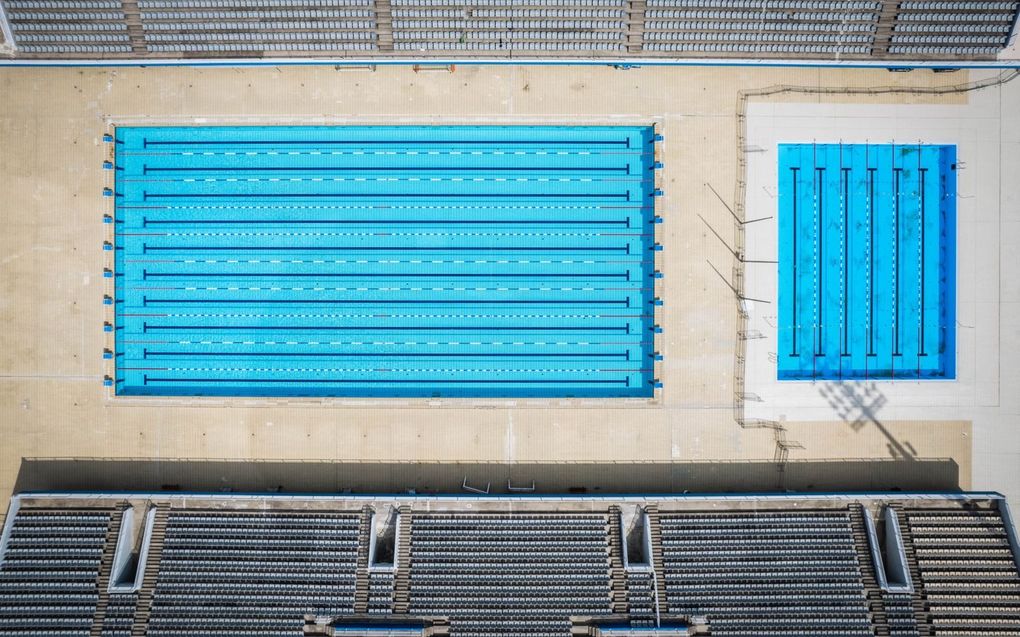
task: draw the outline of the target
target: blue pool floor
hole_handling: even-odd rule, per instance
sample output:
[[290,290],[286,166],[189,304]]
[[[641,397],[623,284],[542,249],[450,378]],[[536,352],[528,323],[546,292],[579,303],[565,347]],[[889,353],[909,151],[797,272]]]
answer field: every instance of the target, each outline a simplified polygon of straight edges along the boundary
[[655,285],[654,134],[650,127],[396,126],[392,127],[124,127],[116,129],[115,264],[116,393],[162,395],[317,396],[648,397],[654,392]]
[[955,237],[956,159],[955,146],[926,145],[814,144],[780,144],[779,149],[779,333],[778,375],[780,379],[838,379],[877,378],[950,379],[955,377]]

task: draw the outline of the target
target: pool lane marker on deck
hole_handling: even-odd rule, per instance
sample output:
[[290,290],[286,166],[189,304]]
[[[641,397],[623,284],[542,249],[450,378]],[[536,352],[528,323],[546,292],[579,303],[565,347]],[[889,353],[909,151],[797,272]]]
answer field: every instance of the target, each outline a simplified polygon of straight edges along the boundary
[[[654,308],[662,304],[645,278],[660,279],[653,254],[661,249],[641,220],[658,225],[655,144],[661,137],[641,127],[424,127],[194,128],[125,128],[117,130],[117,245],[118,393],[168,395],[467,396],[649,396],[660,386],[651,364],[662,359],[654,348]],[[142,362],[155,357],[162,365],[156,369]],[[453,285],[415,285],[449,280]],[[620,312],[648,305],[649,311]]]
[[[104,186],[102,191],[104,204],[107,206],[102,215],[105,237],[102,247],[104,253],[103,284],[105,294],[103,300],[104,304],[115,308],[117,289],[112,283],[114,279],[114,262],[108,258],[107,252],[113,252],[115,233],[104,226],[115,227],[115,198],[105,196],[107,192],[113,192],[115,181],[112,177],[114,169],[113,135],[108,133],[102,136],[106,158],[102,163]],[[104,320],[102,326],[104,344],[101,355],[104,367],[102,386],[115,388],[117,373],[117,361],[120,355],[116,352],[115,345],[107,338],[107,334],[113,334],[116,311],[104,306]],[[112,303],[107,304],[107,299],[111,299]]]

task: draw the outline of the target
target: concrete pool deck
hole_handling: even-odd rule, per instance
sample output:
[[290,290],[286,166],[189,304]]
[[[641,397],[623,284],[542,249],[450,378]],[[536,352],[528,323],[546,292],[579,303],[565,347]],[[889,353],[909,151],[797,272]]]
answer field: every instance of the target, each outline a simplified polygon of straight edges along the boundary
[[[938,74],[857,70],[676,68],[458,67],[454,73],[419,73],[405,66],[341,72],[328,66],[299,68],[3,69],[0,73],[0,186],[6,194],[0,258],[0,487],[5,502],[24,470],[45,464],[37,458],[137,459],[121,474],[123,488],[144,480],[184,483],[190,470],[170,461],[176,458],[203,460],[203,479],[231,487],[263,489],[276,484],[276,474],[250,476],[267,461],[303,461],[293,480],[339,489],[360,483],[344,463],[380,466],[395,488],[419,486],[425,472],[439,490],[458,490],[462,479],[497,482],[513,466],[514,484],[536,478],[543,489],[597,482],[634,462],[642,479],[619,476],[618,485],[641,489],[668,480],[672,488],[849,488],[870,479],[878,489],[896,485],[933,460],[952,464],[961,488],[996,489],[1020,503],[1020,393],[1007,389],[1020,383],[1020,330],[1010,318],[1020,313],[1020,191],[1015,179],[997,177],[1020,174],[1020,81],[972,94],[847,96],[785,95],[768,101],[806,102],[839,116],[832,103],[911,103],[913,110],[888,124],[894,127],[936,105],[951,105],[995,125],[999,140],[976,149],[998,173],[983,187],[998,193],[999,219],[982,221],[997,243],[972,255],[971,272],[995,271],[999,275],[959,283],[997,294],[998,302],[981,305],[980,315],[994,321],[1000,364],[991,373],[1002,391],[949,412],[889,402],[863,419],[818,410],[779,422],[783,428],[741,428],[733,418],[734,360],[737,321],[734,295],[712,267],[727,276],[734,260],[726,243],[733,235],[730,212],[739,163],[736,148],[738,91],[781,85],[844,87],[959,85],[989,72]],[[103,330],[107,233],[103,136],[110,122],[161,124],[188,123],[497,123],[655,123],[662,131],[663,288],[662,390],[653,401],[115,399],[101,381],[110,367],[100,354],[113,343]],[[19,486],[104,479],[102,464],[55,464]],[[800,463],[833,459],[898,463],[899,475],[879,477],[870,468],[854,475],[812,464],[813,476],[798,475]],[[687,470],[726,477],[698,481]],[[324,478],[314,462],[337,467]]]
[[[759,103],[749,108],[749,144],[764,150],[749,157],[749,213],[774,206],[775,169],[769,150],[775,143],[802,136],[820,140],[836,139],[848,143],[923,140],[929,143],[955,143],[959,157],[957,209],[957,323],[957,376],[955,380],[849,382],[841,384],[777,381],[769,353],[775,350],[768,338],[749,341],[745,390],[755,397],[746,404],[749,417],[796,420],[817,420],[835,417],[862,422],[874,415],[894,419],[925,418],[961,418],[973,421],[976,444],[986,435],[1001,440],[1003,449],[1010,448],[1007,441],[1015,440],[1016,409],[1007,378],[1015,378],[1015,327],[1009,317],[1015,310],[1016,260],[1007,254],[1016,248],[1016,185],[1003,180],[1010,164],[1016,162],[1010,122],[995,117],[999,104],[983,95],[973,94],[968,104],[931,106],[844,104],[793,104]],[[749,228],[747,246],[749,258],[775,259],[776,225],[768,220]],[[776,281],[774,272],[758,266],[747,274],[747,295],[774,301]],[[774,310],[771,304],[752,304],[749,330],[774,331]],[[987,465],[977,465],[978,476]]]

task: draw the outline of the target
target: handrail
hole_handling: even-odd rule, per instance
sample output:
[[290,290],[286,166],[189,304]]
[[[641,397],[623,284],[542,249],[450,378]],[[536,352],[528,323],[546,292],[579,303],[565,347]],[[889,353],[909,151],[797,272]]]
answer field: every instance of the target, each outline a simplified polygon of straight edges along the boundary
[[653,566],[651,570],[653,587],[653,596],[656,621],[656,628],[661,628],[661,622],[659,602],[657,578],[657,574]]

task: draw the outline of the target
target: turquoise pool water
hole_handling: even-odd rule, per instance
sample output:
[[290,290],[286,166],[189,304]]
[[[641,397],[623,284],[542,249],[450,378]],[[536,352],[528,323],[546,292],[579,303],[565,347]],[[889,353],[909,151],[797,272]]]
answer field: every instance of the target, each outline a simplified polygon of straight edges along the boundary
[[955,377],[956,148],[948,145],[780,144],[779,149],[779,240],[778,377],[782,379],[950,379]]
[[397,126],[389,127],[121,127],[115,133],[115,392],[140,395],[598,397],[653,395],[655,242],[654,137],[651,127]]

